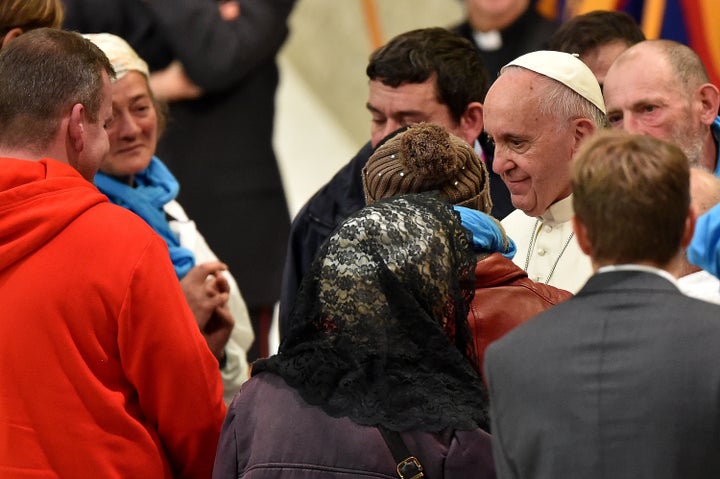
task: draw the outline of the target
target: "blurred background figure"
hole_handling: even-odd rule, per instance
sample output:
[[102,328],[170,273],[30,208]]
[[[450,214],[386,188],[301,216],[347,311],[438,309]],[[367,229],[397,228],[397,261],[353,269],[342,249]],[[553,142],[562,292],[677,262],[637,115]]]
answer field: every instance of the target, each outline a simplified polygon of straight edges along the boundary
[[472,273],[476,263],[469,238],[450,205],[431,196],[406,195],[378,201],[351,215],[324,243],[300,289],[289,332],[277,355],[254,363],[252,377],[233,400],[224,424],[213,473],[214,479],[242,478],[248,470],[261,475],[273,475],[267,469],[282,470],[284,478],[319,477],[396,477],[396,463],[381,433],[397,434],[422,465],[428,478],[495,478],[486,426],[484,388],[476,367],[476,356],[467,321],[468,306],[473,294]]
[[249,374],[246,353],[253,340],[253,332],[246,307],[235,280],[209,247],[195,224],[176,200],[179,184],[163,162],[154,153],[165,124],[164,110],[149,87],[147,65],[123,38],[110,34],[87,34],[87,38],[100,47],[107,56],[116,72],[116,78],[112,85],[113,121],[107,129],[110,143],[110,152],[102,162],[93,182],[114,203],[129,209],[144,219],[166,241],[176,273],[201,332],[221,366],[225,400],[228,404]]
[[537,50],[545,49],[548,40],[558,26],[558,22],[540,15],[530,0],[463,0],[466,12],[466,20],[452,29],[473,42],[481,53],[491,83],[495,80],[503,66],[520,55]]
[[0,4],[0,48],[19,35],[28,30],[45,27],[52,28],[60,28],[63,17],[63,8],[60,0],[3,0]]
[[594,73],[602,90],[606,73],[610,66],[619,55],[631,46],[646,39],[644,34],[633,18],[625,12],[598,10],[577,16],[564,22],[548,41],[548,49],[579,55],[579,57]]
[[258,341],[248,354],[250,359],[268,354],[266,338],[274,305],[279,297],[280,281],[289,225],[289,214],[272,142],[275,106],[275,93],[279,78],[275,58],[288,33],[287,20],[295,0],[241,0],[228,5],[214,0],[106,0],[63,0],[66,8],[65,28],[87,33],[108,32],[124,38],[149,65],[154,93],[170,102],[168,129],[158,145],[158,156],[166,159],[169,167],[182,186],[178,199],[203,233],[209,245],[228,266],[238,283],[249,309]]

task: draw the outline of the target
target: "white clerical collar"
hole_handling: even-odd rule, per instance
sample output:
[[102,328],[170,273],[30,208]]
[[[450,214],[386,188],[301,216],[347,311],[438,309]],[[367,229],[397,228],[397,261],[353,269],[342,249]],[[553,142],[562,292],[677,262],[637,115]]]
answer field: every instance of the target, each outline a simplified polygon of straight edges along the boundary
[[572,201],[572,194],[567,197],[558,201],[549,207],[540,217],[543,223],[548,224],[560,224],[569,221],[574,216],[574,211]]
[[481,50],[492,51],[498,50],[503,46],[502,36],[499,30],[491,30],[487,32],[476,31],[473,32],[473,37],[475,42]]
[[679,288],[677,280],[674,276],[667,271],[662,269],[646,265],[632,264],[621,264],[619,265],[609,265],[601,267],[597,270],[598,274],[607,272],[618,271],[640,271],[658,275],[666,279]]

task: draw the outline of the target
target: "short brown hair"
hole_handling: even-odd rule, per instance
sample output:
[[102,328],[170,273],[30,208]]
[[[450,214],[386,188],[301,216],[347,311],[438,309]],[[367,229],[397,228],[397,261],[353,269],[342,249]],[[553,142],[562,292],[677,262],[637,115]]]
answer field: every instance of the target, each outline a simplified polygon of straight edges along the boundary
[[591,246],[591,257],[600,264],[615,264],[649,262],[662,266],[667,265],[679,252],[690,205],[689,163],[683,152],[675,145],[644,135],[631,135],[621,131],[612,130],[598,133],[582,145],[574,163],[572,181],[575,216],[586,227]]
[[617,41],[623,41],[628,47],[645,40],[644,34],[633,18],[627,13],[620,11],[597,10],[576,16],[564,22],[550,38],[548,42],[548,49],[577,54],[581,57],[596,48]]
[[75,104],[79,103],[85,107],[90,122],[98,122],[103,96],[103,70],[112,80],[114,71],[106,56],[97,46],[77,33],[64,31],[58,29],[40,28],[23,34],[12,40],[0,53],[0,143],[6,147],[16,148],[20,147],[41,150],[47,146],[57,132],[60,118]]

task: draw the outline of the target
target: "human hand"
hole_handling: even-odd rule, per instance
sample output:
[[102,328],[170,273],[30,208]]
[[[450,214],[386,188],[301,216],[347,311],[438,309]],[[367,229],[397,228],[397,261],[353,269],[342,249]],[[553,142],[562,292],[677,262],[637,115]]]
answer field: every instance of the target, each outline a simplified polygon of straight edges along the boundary
[[218,361],[222,363],[225,347],[229,339],[235,323],[234,319],[230,311],[229,306],[226,304],[216,307],[209,320],[201,330],[201,332],[207,343],[209,348]]
[[200,264],[191,269],[180,282],[187,301],[195,317],[196,322],[212,353],[220,362],[234,325],[234,319],[229,309],[228,303],[230,286],[228,281],[222,274],[228,267],[220,261],[213,261]]
[[236,19],[240,16],[241,11],[239,2],[232,0],[222,0],[218,5],[219,11],[222,18],[226,21],[232,21]]
[[155,97],[163,101],[169,102],[194,99],[199,98],[203,93],[202,89],[192,82],[192,81],[187,75],[182,65],[179,61],[175,60],[168,65],[165,69],[156,71],[151,74],[149,79],[150,87]]
[[219,273],[227,269],[226,265],[218,261],[213,261],[200,264],[191,269],[180,282],[181,287],[201,332],[205,327],[216,308],[226,304],[229,297],[229,288],[226,280]]

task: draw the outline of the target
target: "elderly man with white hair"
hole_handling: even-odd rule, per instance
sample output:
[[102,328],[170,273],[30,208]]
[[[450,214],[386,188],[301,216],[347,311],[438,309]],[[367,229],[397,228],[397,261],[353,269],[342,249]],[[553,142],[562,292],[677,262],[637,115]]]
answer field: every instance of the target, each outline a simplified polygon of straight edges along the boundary
[[507,184],[515,210],[501,222],[517,246],[518,252],[513,261],[526,271],[531,279],[576,293],[592,273],[591,261],[579,248],[572,229],[571,165],[580,145],[597,130],[607,126],[604,102],[598,82],[590,69],[574,55],[551,51],[536,51],[517,58],[504,67],[487,94],[483,116],[485,129],[495,143],[495,158],[493,169]]

